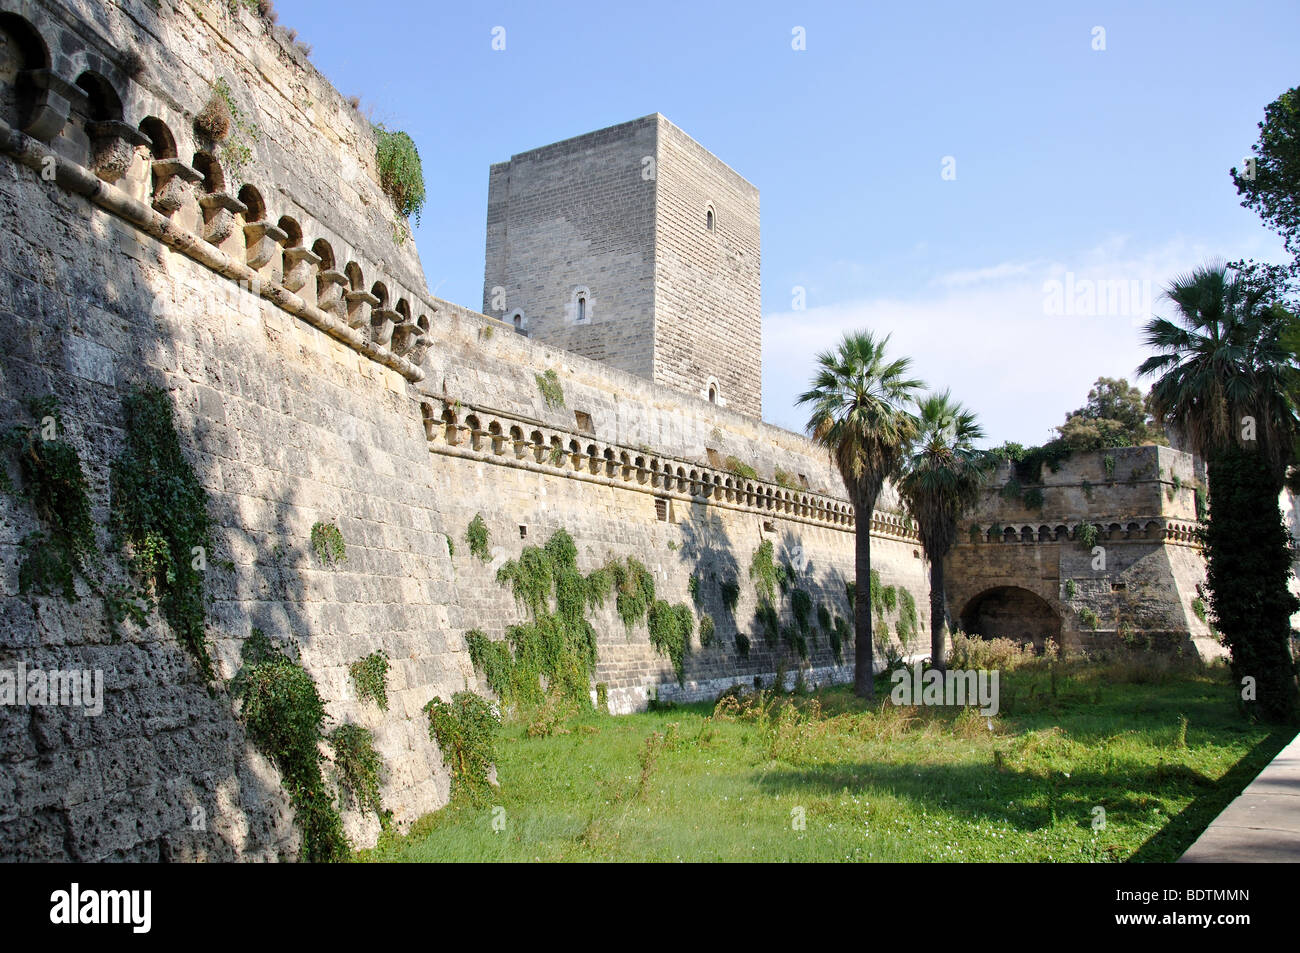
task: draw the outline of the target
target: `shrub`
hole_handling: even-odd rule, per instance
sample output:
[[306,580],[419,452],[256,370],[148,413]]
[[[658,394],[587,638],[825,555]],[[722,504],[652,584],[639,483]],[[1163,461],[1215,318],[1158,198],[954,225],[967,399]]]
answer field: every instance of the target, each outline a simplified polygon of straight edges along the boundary
[[953,635],[948,660],[949,667],[964,669],[1009,670],[1035,659],[1033,647],[1007,638],[996,638],[988,639],[977,636],[969,636],[957,631]]
[[1078,616],[1082,624],[1092,630],[1096,630],[1099,626],[1101,621],[1098,615],[1094,610],[1087,606],[1083,606],[1078,609]]
[[454,693],[450,702],[434,697],[424,708],[429,721],[429,737],[437,743],[452,774],[451,795],[453,799],[466,798],[477,803],[481,801],[488,786],[488,773],[495,759],[495,745],[500,726],[499,714],[486,699],[470,691]]
[[417,224],[426,198],[425,185],[420,157],[414,142],[407,133],[400,131],[389,131],[380,123],[374,127],[376,139],[376,157],[381,186],[391,199],[400,215],[406,218],[415,217]]
[[729,579],[722,582],[719,587],[723,602],[728,611],[734,613],[738,604],[740,589],[739,584],[734,580]]
[[735,640],[735,644],[738,654],[743,658],[748,658],[751,645],[749,637],[742,633],[737,633]]

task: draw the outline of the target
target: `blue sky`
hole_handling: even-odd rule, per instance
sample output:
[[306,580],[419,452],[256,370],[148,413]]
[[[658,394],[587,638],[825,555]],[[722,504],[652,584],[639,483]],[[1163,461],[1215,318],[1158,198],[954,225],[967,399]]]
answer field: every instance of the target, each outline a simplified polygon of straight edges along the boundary
[[[1300,81],[1300,3],[1278,2],[1085,2],[844,4],[766,3],[438,3],[373,0],[367,5],[277,0],[280,20],[313,47],[312,60],[344,95],[358,95],[373,119],[410,132],[420,149],[429,196],[415,236],[431,291],[474,308],[481,306],[487,167],[512,154],[659,110],[760,188],[762,207],[765,419],[798,430],[805,418],[793,399],[807,383],[816,354],[852,328],[891,332],[893,348],[914,358],[917,376],[958,396],[981,415],[992,441],[1042,442],[1099,375],[1131,377],[1142,356],[1139,323],[1167,310],[1158,293],[1172,277],[1213,256],[1286,260],[1280,240],[1240,205],[1227,171],[1250,151],[1265,104]],[[1090,281],[1144,290],[1120,313],[1052,314],[1045,282],[1067,280],[1076,291]],[[495,26],[505,27],[505,51],[490,48]],[[804,27],[806,50],[792,50],[793,28]],[[954,159],[955,179],[941,176],[945,156]],[[794,310],[795,288],[805,288],[806,308]],[[1094,50],[1094,27],[1103,27],[1105,50]]]

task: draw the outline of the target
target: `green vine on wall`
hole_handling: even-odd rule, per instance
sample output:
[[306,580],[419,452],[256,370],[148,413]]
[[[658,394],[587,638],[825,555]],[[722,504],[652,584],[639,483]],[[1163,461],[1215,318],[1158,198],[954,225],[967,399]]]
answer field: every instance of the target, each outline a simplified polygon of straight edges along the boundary
[[690,641],[694,628],[694,615],[690,607],[684,604],[673,605],[664,600],[655,600],[648,611],[647,625],[651,644],[662,654],[668,656],[674,668],[679,684],[683,683],[685,658],[689,651]]
[[735,580],[729,579],[720,583],[719,588],[723,603],[729,612],[734,613],[738,605],[740,590],[739,584]]
[[125,436],[123,450],[111,467],[110,527],[116,540],[127,549],[128,568],[146,587],[145,598],[152,596],[180,642],[188,648],[206,679],[214,677],[205,635],[204,571],[212,543],[207,493],[182,451],[169,396],[157,386],[149,385],[129,393],[123,401]]
[[491,641],[478,629],[465,634],[471,662],[504,704],[533,706],[542,702],[545,690],[554,691],[585,707],[590,705],[590,686],[597,662],[597,636],[585,613],[604,604],[615,576],[607,566],[584,576],[576,566],[577,548],[567,531],[557,530],[544,546],[525,546],[518,558],[502,564],[497,574],[498,583],[510,587],[517,601],[528,611],[530,621],[507,628],[505,643]]
[[376,140],[376,158],[381,187],[392,200],[399,214],[405,218],[415,217],[417,224],[426,198],[426,189],[420,156],[412,138],[404,131],[390,131],[382,123],[373,127]]
[[488,700],[469,690],[454,693],[450,702],[435,697],[423,708],[428,718],[430,738],[438,744],[451,773],[451,795],[454,800],[465,799],[481,804],[489,785],[489,772],[495,759],[495,742],[500,729],[500,715]]
[[346,560],[346,546],[342,533],[334,523],[319,521],[313,524],[310,533],[310,543],[317,558],[323,565],[333,566],[342,561]]
[[241,714],[250,738],[277,766],[303,833],[303,857],[311,861],[339,861],[347,858],[349,850],[339,813],[323,782],[321,747],[326,719],[324,704],[310,674],[255,627],[241,649],[243,666],[231,684],[232,694],[241,701]]
[[716,628],[713,617],[708,613],[704,613],[700,615],[699,624],[699,631],[700,643],[702,647],[706,647],[712,644],[714,640]]
[[56,397],[48,396],[27,400],[28,409],[38,426],[16,425],[4,432],[0,444],[16,462],[20,481],[16,485],[7,465],[0,468],[0,489],[30,503],[46,530],[29,534],[20,542],[22,560],[19,571],[19,594],[51,595],[57,589],[70,602],[78,601],[75,585],[77,575],[86,576],[88,563],[96,559],[95,532],[88,484],[77,448],[61,437],[62,417]]
[[354,662],[349,667],[349,672],[356,687],[359,698],[372,700],[382,712],[388,709],[387,687],[387,674],[389,670],[389,659],[387,654],[382,648]]
[[361,811],[372,811],[380,817],[382,823],[387,827],[388,813],[383,810],[380,790],[382,769],[382,760],[374,747],[372,731],[348,721],[336,727],[327,737],[333,752],[340,790],[350,797],[354,805]]
[[490,547],[490,533],[481,514],[476,514],[469,524],[465,535],[472,555],[484,562],[489,562],[491,558]]
[[775,601],[777,584],[781,581],[782,574],[774,559],[774,549],[771,540],[764,540],[756,550],[751,560],[749,572],[751,578],[754,582],[758,601],[771,603]]
[[535,378],[539,391],[548,407],[561,408],[565,406],[565,399],[562,385],[555,370],[551,368],[540,374],[535,374]]

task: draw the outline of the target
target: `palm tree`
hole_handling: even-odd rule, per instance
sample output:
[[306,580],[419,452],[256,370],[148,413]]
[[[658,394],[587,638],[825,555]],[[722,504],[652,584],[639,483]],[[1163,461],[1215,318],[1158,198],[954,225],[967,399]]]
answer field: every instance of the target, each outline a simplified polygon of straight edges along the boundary
[[1258,693],[1242,697],[1248,706],[1271,720],[1287,720],[1297,708],[1295,665],[1289,650],[1290,616],[1300,604],[1288,591],[1291,568],[1290,539],[1277,505],[1300,424],[1287,384],[1294,380],[1294,361],[1280,342],[1291,315],[1275,301],[1275,289],[1220,263],[1211,263],[1175,280],[1165,292],[1177,311],[1177,322],[1157,317],[1146,325],[1145,341],[1158,352],[1139,367],[1140,376],[1159,375],[1151,394],[1152,411],[1205,460],[1209,482],[1209,511],[1204,537],[1212,614],[1230,652],[1235,677],[1252,679]]
[[976,416],[945,392],[928,395],[918,403],[919,433],[903,462],[898,489],[916,523],[917,531],[930,564],[930,616],[932,665],[941,669],[945,667],[945,596],[944,559],[956,540],[958,518],[978,501],[979,492],[994,461],[989,454],[975,448],[973,444],[985,436]]
[[797,401],[813,408],[806,428],[815,441],[828,449],[843,478],[855,513],[855,694],[870,699],[874,693],[872,607],[870,601],[870,524],[875,505],[885,480],[895,472],[908,443],[916,437],[917,421],[906,409],[923,383],[907,377],[912,362],[906,358],[888,360],[885,353],[889,335],[877,340],[870,332],[847,333],[837,347],[818,356],[818,369],[808,390]]
[[[1140,376],[1160,375],[1149,396],[1152,413],[1179,434],[1191,451],[1207,462],[1233,445],[1261,452],[1281,487],[1292,455],[1292,441],[1297,428],[1295,409],[1287,394],[1295,372],[1291,356],[1280,340],[1287,327],[1289,312],[1270,300],[1272,289],[1266,284],[1244,280],[1237,271],[1222,263],[1210,263],[1175,279],[1163,294],[1178,311],[1178,323],[1158,317],[1145,326],[1145,343],[1158,352],[1137,368]],[[1244,439],[1246,417],[1254,420],[1253,437]]]

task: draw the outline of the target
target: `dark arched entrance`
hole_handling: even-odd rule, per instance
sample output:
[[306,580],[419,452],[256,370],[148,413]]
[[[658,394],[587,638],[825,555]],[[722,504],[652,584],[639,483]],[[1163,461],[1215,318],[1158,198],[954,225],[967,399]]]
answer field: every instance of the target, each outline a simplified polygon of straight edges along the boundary
[[986,590],[970,600],[961,613],[961,623],[964,633],[990,638],[1008,638],[1023,643],[1032,642],[1036,649],[1042,650],[1048,638],[1060,642],[1061,619],[1055,610],[1042,598],[1029,590],[1012,586],[1004,586]]

